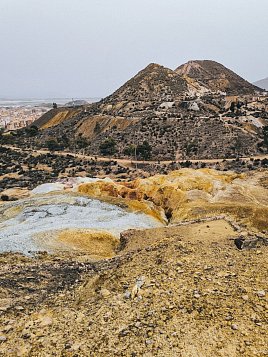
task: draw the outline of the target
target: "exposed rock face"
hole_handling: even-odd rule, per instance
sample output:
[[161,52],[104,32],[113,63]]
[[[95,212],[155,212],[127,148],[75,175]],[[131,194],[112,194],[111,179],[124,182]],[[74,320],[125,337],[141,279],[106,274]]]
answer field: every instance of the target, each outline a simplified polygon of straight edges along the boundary
[[268,201],[268,193],[267,188],[263,187],[262,183],[268,175],[267,171],[256,173],[252,175],[242,175],[229,172],[219,172],[207,169],[194,170],[190,169],[183,169],[181,170],[172,172],[167,175],[158,175],[145,179],[138,179],[128,183],[109,183],[99,182],[80,185],[79,191],[94,197],[114,197],[119,198],[124,202],[131,206],[140,202],[144,207],[140,206],[140,209],[145,209],[147,213],[154,212],[158,212],[162,216],[164,212],[167,219],[173,223],[179,222],[183,220],[203,218],[218,215],[225,215],[245,225],[249,228],[255,230],[260,230],[267,229]]
[[180,75],[189,77],[196,81],[205,87],[209,90],[216,92],[218,91],[225,92],[229,95],[248,94],[254,94],[255,91],[261,91],[260,88],[248,82],[238,75],[221,64],[214,61],[208,60],[197,60],[193,61],[190,61],[182,65],[175,70]]
[[96,200],[92,200],[70,192],[58,192],[44,194],[39,193],[35,196],[13,202],[9,202],[0,206],[0,253],[10,251],[17,252],[21,252],[25,254],[34,253],[41,250],[52,253],[56,252],[81,251],[85,252],[89,255],[100,258],[113,256],[114,250],[117,245],[119,236],[122,231],[131,228],[142,228],[163,226],[160,222],[149,216],[135,212],[129,212],[124,208],[102,202]]
[[103,135],[104,136],[112,130],[115,130],[123,132],[125,130],[130,126],[133,126],[137,121],[137,119],[132,119],[126,120],[121,117],[116,117],[108,115],[98,115],[94,116],[87,117],[77,125],[76,135],[81,135],[89,140],[95,139],[98,143],[98,136]]

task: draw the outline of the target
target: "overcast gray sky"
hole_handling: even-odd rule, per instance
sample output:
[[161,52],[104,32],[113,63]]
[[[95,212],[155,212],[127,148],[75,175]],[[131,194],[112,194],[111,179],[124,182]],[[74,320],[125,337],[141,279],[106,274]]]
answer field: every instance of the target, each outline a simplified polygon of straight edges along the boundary
[[21,98],[32,97],[103,97],[111,93],[150,62],[155,62],[173,69],[191,59],[212,59],[220,62],[250,81],[254,81],[268,76],[268,0],[0,0],[0,96]]

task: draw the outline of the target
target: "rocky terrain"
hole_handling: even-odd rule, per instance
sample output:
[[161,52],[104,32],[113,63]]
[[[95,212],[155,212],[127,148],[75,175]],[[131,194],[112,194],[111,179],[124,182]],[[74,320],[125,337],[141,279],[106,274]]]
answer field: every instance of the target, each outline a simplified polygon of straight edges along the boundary
[[253,158],[245,160],[233,159],[229,160],[173,161],[162,162],[156,161],[134,162],[130,160],[110,159],[104,159],[94,156],[90,156],[60,152],[38,151],[13,149],[8,147],[0,147],[0,203],[9,200],[15,200],[22,196],[27,195],[30,190],[41,184],[45,183],[58,181],[63,182],[75,177],[103,178],[108,176],[119,181],[128,181],[138,178],[143,178],[159,174],[166,174],[172,171],[184,168],[190,168],[197,169],[206,167],[218,170],[233,170],[239,173],[252,171],[252,170],[268,168],[268,158]]
[[224,92],[228,95],[250,94],[254,93],[254,89],[256,91],[263,87],[255,86],[248,82],[238,75],[221,64],[214,61],[208,60],[196,60],[194,61],[190,61],[178,67],[176,70],[177,73],[183,76],[188,77],[196,81],[201,85],[211,91],[218,92],[216,91]]
[[[90,242],[96,242],[96,236],[88,236],[82,250],[72,250],[52,255],[40,253],[31,258],[14,253],[0,254],[0,273],[1,277],[0,294],[0,353],[4,356],[72,356],[211,356],[264,356],[268,354],[267,335],[268,288],[267,283],[267,206],[267,169],[248,174],[185,169],[165,176],[158,176],[125,184],[99,181],[82,184],[77,188],[84,197],[97,197],[117,199],[119,204],[137,209],[144,211],[145,206],[158,208],[170,222],[169,225],[145,230],[129,230],[122,233],[114,249],[113,257],[109,257],[110,250],[106,251],[107,256],[93,257]],[[76,234],[65,236],[65,243],[74,241]],[[110,237],[103,237],[102,243],[109,247]],[[46,200],[56,199],[50,192]]]
[[97,103],[75,107],[54,108],[36,121],[32,126],[14,132],[0,131],[0,356],[120,356],[247,357],[268,355],[268,298],[267,271],[268,255],[268,95],[217,62],[209,61],[191,61],[173,70],[151,63],[111,95]]
[[59,155],[48,152],[40,153],[30,151],[20,151],[4,147],[0,147],[0,168],[1,172],[0,181],[0,193],[8,189],[32,189],[41,183],[53,182],[58,179],[63,179],[76,176],[83,177],[104,177],[109,175],[113,178],[122,179],[129,175],[133,177],[138,174],[134,174],[134,168],[125,167],[112,160],[100,161],[93,157],[78,158],[73,155]]
[[[26,197],[16,201],[0,205],[0,252],[20,252],[26,255],[32,255],[40,251],[45,251],[50,253],[65,252],[86,252],[95,259],[113,257],[120,233],[128,229],[137,229],[158,227],[164,225],[160,220],[138,210],[132,211],[126,209],[126,205],[118,205],[89,198],[77,193],[75,187],[85,180],[79,180],[66,183],[44,184],[37,187]],[[92,179],[85,182],[95,182]]]
[[132,207],[141,207],[141,203],[145,208],[140,209],[148,212],[152,210],[158,214],[158,217],[165,217],[166,221],[174,224],[186,219],[196,219],[212,217],[223,214],[230,216],[234,220],[247,227],[248,230],[254,230],[261,231],[267,228],[268,205],[267,184],[268,181],[267,170],[241,174],[230,172],[222,172],[209,169],[201,169],[197,170],[189,169],[183,169],[171,172],[167,175],[158,175],[143,179],[138,179],[128,182],[107,182],[99,181],[92,183],[87,183],[79,185],[79,192],[83,193],[95,198],[116,197]]
[[1,260],[1,335],[0,353],[4,356],[171,356],[177,355],[190,356],[265,356],[267,352],[267,247],[261,246],[254,250],[238,250],[230,238],[234,233],[228,225],[220,224],[222,229],[220,239],[212,221],[202,226],[202,232],[195,228],[198,233],[199,241],[192,239],[194,232],[186,237],[180,236],[180,229],[174,229],[171,235],[163,230],[155,240],[142,248],[133,245],[130,249],[122,250],[119,256],[108,261],[94,262],[85,261],[82,256],[68,258],[41,255],[34,260],[17,255],[2,255]]

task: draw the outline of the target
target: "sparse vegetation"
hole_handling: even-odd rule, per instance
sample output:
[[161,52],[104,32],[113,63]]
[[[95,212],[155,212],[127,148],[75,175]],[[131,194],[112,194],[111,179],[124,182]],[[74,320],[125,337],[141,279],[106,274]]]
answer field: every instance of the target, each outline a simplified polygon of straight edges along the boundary
[[99,123],[97,122],[94,128],[94,133],[99,134],[101,131],[101,127]]
[[99,147],[101,154],[110,156],[115,154],[116,152],[116,143],[114,139],[110,137],[105,140],[105,141],[101,143]]
[[56,151],[61,149],[62,148],[58,142],[55,138],[52,138],[48,140],[47,141],[45,144],[45,145],[48,149],[48,150],[52,151]]
[[145,160],[149,160],[151,158],[152,150],[152,146],[145,140],[143,143],[143,144],[137,146],[137,155],[141,157],[141,158]]

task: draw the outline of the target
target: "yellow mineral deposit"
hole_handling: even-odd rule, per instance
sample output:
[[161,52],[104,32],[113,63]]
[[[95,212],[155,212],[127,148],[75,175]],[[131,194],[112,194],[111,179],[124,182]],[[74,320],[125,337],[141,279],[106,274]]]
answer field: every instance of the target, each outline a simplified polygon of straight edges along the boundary
[[32,238],[41,250],[60,253],[61,252],[78,253],[82,252],[92,259],[96,260],[110,258],[114,256],[119,243],[119,239],[109,232],[105,231],[89,229],[67,229],[63,230],[44,232],[36,235]]
[[87,252],[92,256],[102,258],[110,258],[114,256],[116,248],[119,243],[119,239],[112,235],[111,233],[103,231],[85,230],[84,229],[78,230],[74,230],[70,229],[59,232],[57,237],[57,241],[66,245],[69,249]]
[[210,217],[222,214],[240,223],[245,225],[250,229],[260,231],[267,228],[268,204],[268,193],[267,186],[263,183],[267,182],[267,171],[244,174],[239,174],[232,172],[221,172],[210,169],[202,169],[198,170],[188,169],[183,169],[172,172],[167,175],[157,175],[149,178],[139,179],[129,182],[100,182],[88,183],[80,185],[78,189],[81,193],[97,198],[118,198],[120,203],[124,203],[133,209],[142,211],[164,221],[163,214],[165,212],[166,219],[172,223],[176,223],[182,220]]

